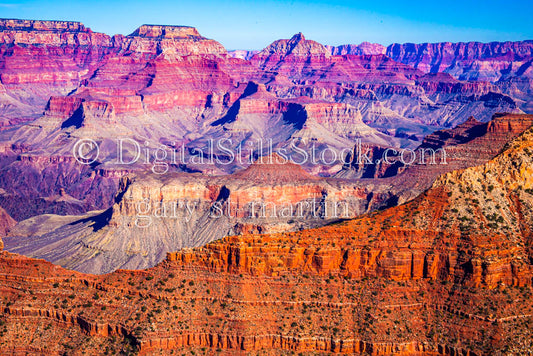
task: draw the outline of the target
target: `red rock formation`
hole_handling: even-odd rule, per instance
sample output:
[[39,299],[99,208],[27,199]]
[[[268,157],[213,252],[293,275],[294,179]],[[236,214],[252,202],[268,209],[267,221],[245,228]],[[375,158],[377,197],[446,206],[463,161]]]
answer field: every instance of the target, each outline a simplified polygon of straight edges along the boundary
[[512,62],[519,62],[525,59],[530,59],[533,55],[533,41],[521,41],[519,42],[501,42],[481,43],[477,42],[457,43],[448,43],[450,42],[415,44],[410,43],[402,44],[393,44],[387,47],[386,54],[395,60],[410,65],[423,71],[432,73],[443,72],[451,73],[459,79],[471,79],[497,81]]
[[80,68],[91,66],[104,55],[109,52],[112,45],[111,38],[107,35],[99,33],[94,33],[77,22],[55,21],[12,20],[0,19],[0,41],[3,45],[1,55],[3,59],[3,67],[0,76],[2,83],[7,86],[31,83],[45,84],[52,86],[69,85],[67,86],[77,85],[81,77],[87,74],[87,69],[80,70]]
[[[252,232],[261,233],[296,230],[323,225],[329,222],[356,216],[383,205],[390,197],[387,186],[368,188],[362,185],[341,180],[319,178],[311,175],[285,157],[275,154],[267,157],[261,157],[246,169],[229,176],[207,177],[196,174],[181,174],[169,173],[160,176],[146,173],[122,178],[113,208],[87,216],[73,217],[44,234],[37,229],[39,236],[28,234],[22,237],[14,233],[4,241],[7,250],[29,256],[42,258],[82,272],[107,273],[120,268],[132,268],[136,269],[152,267],[163,259],[167,252],[182,248],[199,246],[231,234]],[[73,199],[59,199],[55,201],[82,203]],[[32,224],[41,224],[38,218]],[[129,243],[124,245],[126,235]],[[96,255],[92,253],[96,250],[101,252]]]
[[[431,189],[410,203],[342,224],[296,233],[292,235],[281,234],[261,237],[230,237],[198,250],[193,254],[184,251],[169,255],[169,259],[190,263],[198,263],[215,272],[248,273],[255,275],[276,275],[279,265],[289,270],[299,270],[320,275],[332,273],[357,278],[376,276],[402,280],[416,278],[449,279],[477,285],[483,284],[494,289],[500,283],[519,285],[530,285],[532,270],[528,260],[530,252],[528,246],[530,236],[528,227],[523,231],[520,225],[528,226],[531,213],[528,206],[533,202],[529,189],[533,183],[530,164],[533,132],[529,130],[511,144],[502,154],[484,165],[450,173],[441,177]],[[265,241],[279,249],[274,255],[261,253],[253,245]],[[325,242],[325,246],[316,247],[312,236],[330,236]],[[494,208],[506,218],[496,219],[489,211]],[[296,240],[300,242],[294,246],[285,250],[281,245]],[[523,241],[517,245],[513,244],[515,239]],[[414,244],[425,252],[413,249]],[[495,252],[497,244],[501,247],[501,251]],[[356,241],[351,241],[354,234],[358,235]],[[336,244],[349,247],[335,248]],[[372,241],[377,248],[369,247]],[[474,253],[476,245],[480,250]],[[466,213],[469,217],[460,216]]]
[[[41,155],[45,162],[51,153],[69,155],[74,142],[65,142],[61,130],[83,129],[83,137],[111,131],[109,139],[116,137],[120,129],[123,136],[132,130],[123,128],[124,123],[134,125],[131,116],[141,116],[152,111],[164,111],[181,107],[205,107],[209,101],[213,107],[231,104],[223,101],[229,88],[234,88],[233,80],[218,67],[225,57],[225,49],[218,43],[200,36],[195,29],[176,26],[142,26],[130,36],[117,35],[113,37],[93,32],[79,23],[55,21],[3,20],[0,24],[0,53],[2,90],[11,92],[6,108],[17,108],[1,111],[8,118],[7,125],[35,119],[44,110],[44,126],[56,132],[48,136],[41,133],[35,136],[31,133],[43,127],[43,123],[25,126],[15,135],[4,136],[13,144],[35,147],[33,158]],[[30,167],[33,161],[25,161],[22,168],[14,151],[2,165],[3,187],[15,195],[0,199],[7,209],[18,218],[24,218],[36,211],[45,212],[80,213],[87,208],[51,207],[41,199],[63,188],[67,188],[72,195],[82,199],[86,197],[92,202],[87,205],[109,205],[116,190],[116,179],[104,179],[106,187],[102,189],[95,187],[92,173],[79,175],[79,171],[86,171],[88,167],[77,167],[78,172],[66,179],[54,179],[58,187],[47,187],[51,180],[32,176],[34,172],[42,172],[45,167]],[[29,196],[26,191],[31,191],[31,201],[36,200],[35,208],[22,213],[20,195]],[[65,172],[73,173],[71,162],[58,167],[54,164],[46,169],[49,174],[57,167],[60,176]],[[21,187],[21,181],[27,182],[45,181],[49,182]],[[61,184],[76,181],[80,184],[68,188]],[[114,176],[132,167],[119,168]],[[26,178],[20,178],[21,169],[25,169]],[[242,65],[238,64],[232,70],[240,71]],[[29,137],[39,138],[36,142]],[[50,137],[59,135],[57,140]],[[21,98],[16,103],[13,98]]]
[[[364,144],[355,147],[348,159],[351,163],[346,164],[336,177],[352,179],[357,178],[387,178],[382,180],[392,185],[395,196],[399,198],[400,203],[409,200],[429,188],[438,175],[455,170],[483,164],[500,153],[507,143],[521,134],[533,125],[533,115],[512,115],[500,114],[494,116],[490,122],[484,123],[478,121],[472,117],[462,124],[452,129],[440,130],[426,136],[421,144],[413,151],[403,150],[405,160],[401,160],[402,151],[395,148]],[[386,153],[387,162],[384,158]]]
[[[140,69],[151,66],[146,63],[160,56],[167,59],[177,56],[226,56],[226,51],[218,42],[204,38],[193,28],[178,26],[160,26],[144,25],[128,36],[117,35],[112,37],[104,34],[96,33],[76,22],[15,20],[3,20],[0,24],[0,40],[3,45],[0,55],[3,59],[3,66],[0,76],[0,80],[4,85],[13,90],[23,88],[30,91],[24,85],[37,83],[51,87],[45,89],[50,95],[65,94],[80,86],[86,86],[89,79],[91,87],[103,87],[105,94],[98,90],[90,92],[95,98],[106,100],[112,103],[117,113],[142,114],[141,97],[136,91],[128,92],[135,84],[139,75],[135,73]],[[137,86],[138,91],[148,85],[150,73],[140,72],[146,78],[141,80],[142,86]],[[126,85],[117,85],[117,82],[127,79]],[[202,104],[205,104],[207,94],[203,94]],[[68,111],[57,113],[61,116],[66,116]],[[166,83],[173,83],[172,78]],[[41,93],[33,91],[32,95]],[[102,93],[107,96],[99,97]],[[166,106],[171,108],[173,103]]]
[[363,42],[358,45],[352,45],[350,44],[346,45],[342,45],[335,47],[331,47],[331,55],[343,55],[347,54],[360,55],[378,55],[386,53],[386,47],[380,44],[367,42]]
[[3,328],[0,334],[0,350],[5,353],[46,351],[58,354],[74,349],[91,354],[105,350],[109,353],[135,351],[141,354],[170,354],[177,351],[276,354],[285,352],[362,354],[445,355],[476,355],[506,352],[526,354],[531,352],[532,301],[531,226],[533,219],[532,171],[533,131],[528,131],[509,144],[502,154],[484,165],[443,175],[430,190],[408,204],[319,229],[259,236],[229,237],[200,248],[171,253],[166,261],[146,271],[118,271],[104,276],[91,276],[65,270],[49,263],[6,253],[0,253],[0,282]]
[[[144,25],[128,36],[116,35],[112,37],[94,32],[77,22],[14,20],[2,20],[0,26],[3,66],[0,76],[3,86],[9,89],[29,91],[41,104],[53,95],[72,93],[75,88],[91,87],[115,89],[111,97],[95,97],[111,102],[117,113],[142,114],[140,100],[146,100],[146,110],[165,111],[177,106],[205,106],[214,94],[222,96],[231,92],[238,84],[252,79],[264,81],[276,78],[270,89],[278,94],[294,96],[307,95],[322,99],[337,100],[349,89],[360,91],[365,88],[349,87],[337,88],[339,82],[348,84],[353,81],[395,84],[399,82],[410,84],[420,73],[398,62],[406,62],[404,53],[393,56],[390,48],[388,54],[399,61],[391,61],[379,46],[365,43],[355,47],[345,46],[332,50],[314,41],[306,40],[301,33],[288,40],[278,40],[252,57],[251,62],[228,59],[226,50],[217,42],[202,37],[195,28],[179,26]],[[514,53],[511,59],[517,61],[528,56],[528,42],[518,43],[490,44],[490,51],[484,50],[487,45],[475,44],[465,50],[467,54],[456,56],[475,59],[482,54],[491,58],[500,53]],[[440,90],[483,95],[480,89],[456,84],[453,89],[444,87],[430,90]],[[278,88],[279,83],[287,86],[286,77],[294,81],[290,87]],[[24,86],[31,83],[45,86],[36,90]],[[386,85],[378,91],[392,93]],[[439,59],[430,52],[432,62]],[[322,89],[316,82],[327,83]],[[34,116],[40,111],[34,111],[30,114]]]
[[[0,137],[6,153],[0,163],[0,204],[18,221],[41,213],[82,214],[88,210],[109,208],[113,203],[119,178],[130,171],[147,167],[117,167],[113,162],[116,156],[115,137],[137,137],[153,145],[175,147],[184,141],[190,153],[201,148],[208,139],[231,139],[240,143],[272,139],[276,148],[286,149],[294,139],[300,149],[320,151],[352,147],[356,138],[379,147],[412,143],[412,138],[428,130],[426,125],[453,125],[473,110],[484,120],[494,111],[517,108],[514,99],[497,92],[499,87],[483,82],[460,82],[444,75],[425,75],[419,71],[379,53],[379,46],[361,45],[361,56],[346,48],[333,54],[330,49],[299,34],[290,39],[276,41],[248,61],[228,57],[226,51],[218,42],[204,38],[193,27],[144,25],[128,36],[109,36],[94,32],[77,22],[3,20],[0,26],[0,94],[7,104],[1,113],[3,128],[26,121],[34,121]],[[393,191],[380,183],[367,188],[334,181],[266,189],[265,198],[274,203],[279,193],[294,204],[315,195],[349,201],[355,214],[394,203]],[[79,165],[71,156],[75,140],[81,137],[95,138],[102,147],[102,156],[93,167]],[[411,198],[430,183],[436,172],[421,172],[405,178],[420,177],[415,188],[408,182],[402,181],[405,199]],[[249,231],[271,231],[272,224],[238,221],[232,224],[231,233]],[[231,173],[245,165],[193,166],[171,167],[177,171],[198,170]],[[242,209],[258,196],[258,189],[232,191]],[[342,167],[340,163],[306,166],[314,174],[332,175]],[[388,168],[383,166],[370,176],[388,175]],[[198,245],[216,237],[207,232]],[[248,92],[247,82],[256,85],[256,92]],[[203,208],[213,203],[213,198],[202,200]],[[65,200],[60,194],[62,188],[70,198]],[[25,155],[20,152],[10,147],[24,147]],[[464,159],[464,167],[476,159]],[[218,193],[224,183],[217,182]],[[92,249],[98,244],[84,243]],[[277,229],[290,228],[282,224]]]
[[202,37],[199,33],[194,27],[182,26],[173,26],[151,25],[143,25],[130,34],[133,36],[153,38],[185,39],[202,39]]
[[310,40],[306,40],[302,32],[294,35],[291,39],[286,40],[284,39],[275,41],[257,54],[255,59],[265,59],[269,61],[278,61],[287,57],[296,59],[298,57],[318,59],[324,59],[329,56],[327,48],[323,45],[315,41]]
[[261,183],[267,183],[270,185],[302,181],[316,181],[320,178],[311,175],[304,170],[299,165],[295,164],[288,159],[283,157],[276,153],[272,154],[273,155],[260,157],[245,170],[235,173],[232,177],[247,181]]
[[479,97],[480,96],[485,95],[491,92],[494,93],[498,92],[499,90],[496,86],[488,82],[477,81],[471,82],[464,82],[456,80],[451,75],[444,73],[429,73],[417,79],[417,82],[429,96],[437,93],[442,94],[455,94],[469,92]]

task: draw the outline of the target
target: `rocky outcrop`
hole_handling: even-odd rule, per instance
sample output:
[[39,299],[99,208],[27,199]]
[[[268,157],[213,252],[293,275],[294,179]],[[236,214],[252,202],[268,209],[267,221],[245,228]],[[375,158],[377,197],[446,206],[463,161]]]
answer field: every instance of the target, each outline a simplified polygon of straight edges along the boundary
[[306,39],[302,33],[299,33],[294,35],[291,39],[286,40],[284,39],[275,41],[257,54],[255,55],[256,59],[264,59],[270,61],[277,60],[281,60],[287,57],[296,57],[324,59],[330,55],[326,47],[318,42]]
[[481,122],[472,117],[465,122],[452,129],[439,130],[425,137],[423,141],[415,150],[398,150],[394,148],[363,144],[355,146],[342,170],[337,173],[335,177],[352,179],[357,178],[377,178],[387,182],[393,186],[392,190],[399,203],[410,200],[430,187],[434,181],[440,174],[483,164],[498,155],[509,141],[519,136],[533,125],[533,115],[515,115],[497,114],[487,123]]
[[[455,171],[442,176],[434,183],[432,188],[410,203],[375,214],[341,224],[302,232],[264,236],[260,239],[252,236],[226,238],[194,251],[183,251],[169,254],[168,259],[179,263],[200,265],[215,273],[245,273],[255,276],[277,276],[282,270],[317,275],[336,275],[346,278],[383,278],[401,280],[428,278],[491,288],[501,285],[529,286],[531,282],[531,235],[529,231],[533,220],[531,205],[533,201],[530,188],[533,184],[531,171],[533,139],[531,128],[509,144],[500,155],[481,166]],[[261,243],[266,243],[271,249],[257,249]],[[317,237],[326,237],[323,242],[317,242]],[[356,234],[357,240],[351,239]]]
[[[326,147],[335,148],[335,155],[342,149],[344,145],[359,139],[365,142],[379,142],[385,144],[391,139],[363,122],[361,112],[355,107],[346,103],[338,103],[315,99],[304,96],[292,99],[280,99],[268,91],[265,85],[253,82],[249,82],[241,97],[231,106],[226,115],[212,124],[215,128],[221,126],[230,135],[229,139],[233,142],[238,142],[245,146],[253,146],[260,142],[266,143],[264,138],[269,137],[271,149],[285,152],[290,157],[299,162],[307,169],[312,172],[338,170],[342,158],[339,152],[337,159],[330,157],[324,160],[332,163],[320,163],[301,157],[303,151],[310,152]],[[316,155],[321,152],[312,152]],[[296,142],[299,146],[295,148]]]
[[[290,231],[319,226],[335,221],[356,216],[384,205],[391,198],[386,185],[369,187],[341,180],[319,178],[311,175],[285,157],[274,154],[259,159],[247,168],[230,176],[208,177],[196,174],[180,174],[170,173],[160,176],[146,173],[122,178],[114,206],[106,211],[76,218],[71,216],[65,223],[45,232],[30,226],[44,222],[39,217],[21,222],[24,228],[14,230],[10,237],[5,238],[6,250],[45,259],[82,272],[107,273],[120,268],[137,269],[151,267],[165,258],[167,252],[183,248],[200,246],[228,235],[252,233],[260,234],[282,231]],[[39,232],[18,234],[18,230]]]
[[[313,176],[294,163],[293,158],[285,154],[262,157],[247,168],[230,176],[208,177],[199,174],[167,173],[163,175],[145,173],[123,178],[113,208],[91,217],[80,217],[39,237],[39,243],[35,243],[36,235],[21,236],[14,235],[5,239],[6,250],[44,259],[84,272],[106,273],[119,268],[145,268],[153,266],[164,258],[166,252],[182,248],[201,246],[231,234],[261,234],[296,230],[319,226],[340,219],[351,218],[377,209],[400,204],[413,198],[430,187],[435,178],[440,174],[485,163],[498,154],[507,142],[516,137],[533,125],[533,117],[528,115],[499,115],[488,123],[481,123],[472,118],[455,129],[439,131],[427,137],[419,147],[405,155],[391,148],[361,144],[354,149],[351,160],[338,175],[338,179],[326,179]],[[236,101],[241,103],[235,122],[263,105],[277,111],[281,105],[263,89]],[[331,109],[331,104],[308,103],[299,104],[308,121]],[[78,200],[57,198],[57,203],[82,205]],[[342,263],[343,254],[326,257]],[[449,260],[450,256],[444,256],[437,261]],[[345,178],[362,179],[350,182]],[[385,151],[390,162],[384,161]]]
[[477,42],[455,43],[395,44],[388,46],[385,54],[398,61],[430,73],[445,72],[460,80],[472,82],[477,81],[493,82],[504,93],[518,100],[521,109],[529,114],[531,107],[530,89],[531,85],[531,63],[533,56],[533,41],[519,41],[517,42],[501,42],[481,43]]
[[[322,228],[289,233],[228,237],[199,248],[170,253],[166,261],[146,271],[119,271],[99,277],[65,270],[49,263],[3,252],[0,256],[0,282],[3,325],[0,350],[28,352],[36,349],[59,353],[76,348],[87,354],[106,349],[111,353],[135,351],[141,354],[170,353],[174,350],[200,352],[251,352],[278,353],[287,351],[317,353],[468,355],[508,353],[526,354],[532,351],[529,325],[533,315],[531,297],[532,275],[531,227],[533,223],[533,131],[528,130],[506,146],[501,154],[483,165],[442,175],[428,191],[407,204]],[[36,339],[37,329],[43,336]]]
[[[9,88],[13,86],[28,84],[37,84],[49,86],[48,92],[54,92],[54,87],[65,86],[71,90],[77,85],[83,76],[87,75],[90,67],[112,50],[112,40],[110,36],[92,31],[79,22],[55,21],[18,20],[0,19],[0,42],[3,48],[1,55],[3,59],[3,67],[0,76],[1,82]],[[32,95],[39,94],[38,89]]]
[[194,27],[184,26],[176,26],[154,25],[142,25],[129,36],[134,36],[152,38],[184,39],[201,39],[203,38],[199,33]]
[[161,53],[168,55],[176,55],[180,56],[195,55],[219,55],[227,53],[224,47],[216,41],[207,39],[201,35],[194,27],[182,26],[154,25],[143,25],[128,36],[119,38],[121,48],[136,52]]
[[[4,253],[0,256],[3,264],[0,285],[8,301],[2,309],[3,324],[1,351],[42,352],[45,348],[48,353],[57,354],[76,348],[86,353],[112,352],[135,352],[140,354],[171,353],[176,350],[229,352],[270,352],[277,353],[287,351],[384,355],[394,353],[409,355],[422,353],[430,355],[480,354],[475,344],[467,341],[456,343],[451,342],[453,335],[437,334],[436,338],[426,336],[423,326],[432,329],[439,325],[446,326],[463,319],[463,326],[457,329],[459,333],[470,333],[475,341],[483,340],[480,333],[472,332],[476,326],[485,328],[484,334],[492,335],[502,329],[514,331],[508,335],[519,336],[521,330],[512,319],[499,318],[489,321],[471,312],[471,307],[465,304],[461,311],[435,303],[446,300],[437,293],[451,296],[450,304],[465,300],[472,295],[465,289],[459,297],[444,287],[435,287],[422,283],[402,285],[387,283],[381,293],[375,284],[363,282],[373,292],[367,296],[355,294],[347,300],[339,301],[340,283],[337,279],[307,277],[305,290],[312,293],[312,300],[292,277],[285,281],[283,291],[276,287],[277,281],[264,280],[265,295],[246,294],[242,289],[252,287],[251,280],[235,289],[223,279],[218,282],[219,288],[211,288],[210,276],[199,270],[192,280],[188,271],[173,263],[168,263],[146,272],[119,271],[111,275],[99,277],[77,274],[56,268],[50,264]],[[37,289],[50,296],[64,298],[57,308],[38,295],[30,300],[16,288],[21,286]],[[213,322],[224,313],[234,316],[228,329]],[[325,311],[340,315],[348,320],[336,323],[319,317]],[[422,325],[407,322],[400,315],[405,312],[425,318]],[[9,278],[8,273],[22,267],[27,267],[28,274]],[[489,346],[484,343],[480,345],[496,351],[511,340],[506,339]],[[349,335],[342,327],[352,322],[361,322],[364,326],[352,328]],[[314,285],[327,282],[329,296],[323,295]],[[195,318],[176,323],[168,323],[169,318],[186,317],[194,314]],[[44,337],[37,339],[27,337],[33,330],[40,330]],[[426,303],[421,301],[413,289],[424,289]],[[359,316],[355,303],[364,303],[366,312]],[[402,292],[406,300],[399,303],[393,299]],[[246,317],[240,317],[233,308],[247,311]],[[25,323],[27,331],[15,333],[16,328]],[[295,317],[295,310],[305,313],[304,319]],[[384,330],[390,334],[375,334],[370,330]],[[486,293],[481,300],[488,300],[495,296]],[[446,318],[438,318],[436,313],[442,313]],[[135,313],[135,321],[127,316]],[[292,325],[278,329],[278,325]],[[155,291],[145,292],[153,286]],[[506,310],[507,315],[515,310]],[[69,295],[73,288],[77,292]],[[164,287],[154,288],[162,283]],[[49,276],[38,277],[41,273]]]

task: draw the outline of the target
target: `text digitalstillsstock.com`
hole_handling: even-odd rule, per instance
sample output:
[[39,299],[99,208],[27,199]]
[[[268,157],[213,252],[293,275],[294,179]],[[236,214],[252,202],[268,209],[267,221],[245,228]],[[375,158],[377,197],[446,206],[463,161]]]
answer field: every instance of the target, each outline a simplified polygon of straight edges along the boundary
[[[358,165],[372,165],[383,163],[390,165],[397,163],[407,166],[415,164],[424,165],[447,164],[447,157],[445,149],[419,148],[415,150],[408,148],[386,148],[382,150],[380,157],[374,157],[370,148],[357,139],[353,147],[341,149],[329,147],[318,147],[313,143],[307,147],[301,147],[299,140],[292,140],[287,146],[274,148],[272,140],[250,142],[246,144],[236,143],[230,139],[208,140],[205,147],[187,147],[183,144],[176,148],[173,142],[169,145],[161,145],[154,147],[147,142],[140,143],[130,138],[118,138],[116,142],[116,154],[111,157],[101,157],[101,151],[99,143],[91,139],[81,139],[76,142],[72,150],[73,155],[78,162],[85,165],[90,165],[96,162],[104,162],[109,159],[113,164],[128,166],[139,164],[150,165],[152,173],[159,174],[168,173],[170,165],[229,165],[234,164],[245,165],[253,162],[283,164],[288,162],[300,165],[331,165],[352,163]],[[276,153],[274,160],[272,153]]]

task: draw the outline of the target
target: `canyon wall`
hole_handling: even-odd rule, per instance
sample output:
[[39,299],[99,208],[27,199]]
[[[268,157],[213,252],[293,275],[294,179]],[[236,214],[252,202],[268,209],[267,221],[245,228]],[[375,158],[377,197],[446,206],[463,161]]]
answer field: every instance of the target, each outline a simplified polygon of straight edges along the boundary
[[46,262],[4,252],[0,253],[0,287],[2,291],[2,314],[1,351],[6,352],[38,352],[45,349],[53,355],[78,349],[80,353],[109,352],[133,352],[144,354],[181,352],[256,353],[275,354],[290,352],[335,354],[474,355],[506,353],[523,354],[531,353],[532,291],[532,252],[531,227],[533,223],[533,133],[530,129],[507,145],[497,157],[480,166],[454,171],[440,176],[429,190],[407,204],[317,229],[285,233],[227,237],[202,247],[169,253],[166,261],[145,271],[119,271],[99,277],[66,270]]
[[[374,44],[333,48],[308,39],[301,32],[288,39],[277,40],[263,50],[244,54],[244,59],[228,54],[220,43],[202,36],[195,28],[182,26],[143,25],[129,35],[108,35],[92,31],[79,22],[2,19],[0,24],[0,137],[2,156],[0,164],[2,193],[0,204],[16,221],[43,213],[76,214],[110,207],[120,177],[130,172],[150,169],[150,164],[116,166],[116,138],[134,138],[140,145],[171,150],[184,146],[186,162],[174,165],[172,171],[228,174],[247,167],[245,163],[221,164],[197,164],[190,160],[207,151],[212,141],[231,140],[230,150],[235,151],[240,145],[249,147],[246,159],[264,155],[265,151],[257,147],[257,141],[271,142],[275,149],[315,151],[350,149],[358,138],[371,145],[415,148],[427,134],[444,127],[451,128],[473,116],[485,123],[497,112],[527,112],[531,102],[527,70],[528,42],[443,47],[457,48],[457,59],[495,61],[502,56],[514,66],[526,66],[495,82],[488,74],[475,79],[461,77],[443,67],[438,69],[452,74],[433,73],[421,64],[434,61],[423,57],[423,48],[404,46],[392,52]],[[92,166],[82,166],[71,160],[78,139],[93,139],[100,147],[101,156]],[[343,167],[341,160],[333,164],[303,164],[304,168],[315,175],[333,176]],[[227,156],[227,152],[217,149],[210,155]],[[442,50],[436,45],[433,57],[439,57]],[[24,201],[31,201],[34,208],[27,210]],[[35,177],[43,171],[47,171],[46,179]],[[500,73],[503,64],[490,70]],[[48,159],[50,168],[46,170],[43,165]]]

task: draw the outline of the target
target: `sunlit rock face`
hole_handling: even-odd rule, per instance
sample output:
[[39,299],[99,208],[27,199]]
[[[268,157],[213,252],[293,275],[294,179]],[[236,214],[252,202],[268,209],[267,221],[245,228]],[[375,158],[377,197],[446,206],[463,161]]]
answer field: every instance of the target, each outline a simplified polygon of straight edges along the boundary
[[[121,176],[133,171],[149,169],[149,165],[115,166],[117,137],[133,138],[142,145],[146,142],[153,149],[162,145],[171,150],[183,145],[188,159],[201,150],[205,153],[211,141],[231,140],[230,150],[235,151],[240,143],[251,148],[245,160],[270,153],[258,148],[258,142],[271,143],[274,149],[322,152],[331,149],[346,153],[360,140],[365,144],[383,147],[417,147],[426,135],[440,128],[451,128],[473,116],[484,123],[496,112],[527,112],[531,102],[528,41],[494,44],[401,45],[388,47],[367,43],[330,48],[299,33],[288,39],[277,40],[263,50],[229,55],[220,43],[204,37],[192,26],[142,25],[130,35],[109,35],[92,31],[79,22],[0,19],[0,113],[1,171],[3,177],[17,177],[27,171],[31,179],[0,180],[0,205],[17,221],[41,213],[77,214],[110,207]],[[74,144],[81,138],[93,138],[101,147],[101,158],[92,166],[80,166],[70,158]],[[173,167],[177,171],[198,171],[210,174],[229,174],[245,168],[249,163],[202,165],[189,162]],[[334,164],[298,162],[313,175],[332,176],[340,171],[344,162],[340,159]],[[455,63],[482,62],[483,75],[458,74],[457,69],[446,66],[454,49],[458,51]],[[510,60],[514,69],[503,76],[501,67]],[[57,199],[62,188],[73,200]],[[422,64],[437,62],[444,64],[437,69]],[[470,74],[477,64],[460,67]],[[23,211],[24,201],[31,201],[33,208]],[[225,152],[215,150],[214,155],[225,156]],[[44,161],[54,164],[46,170]]]
[[[0,255],[0,283],[4,306],[1,350],[28,352],[43,350],[62,352],[78,347],[85,353],[94,354],[103,350],[134,350],[140,354],[171,354],[176,351],[276,354],[295,351],[304,353],[389,354],[417,355],[527,353],[531,351],[530,327],[532,275],[531,227],[533,223],[533,133],[530,129],[508,143],[499,155],[484,164],[443,174],[421,195],[407,204],[324,227],[301,231],[227,237],[202,247],[169,253],[165,261],[152,268],[141,271],[122,270],[99,276],[67,270],[40,259],[33,259],[2,251]],[[242,174],[250,179],[274,178],[271,168],[280,168],[275,166],[253,167]],[[450,141],[462,141],[467,131],[478,124],[472,121],[450,136]],[[131,199],[139,199],[157,192],[157,187],[149,185],[133,193]],[[194,190],[196,199],[208,199],[221,193],[205,188]],[[296,180],[317,181],[297,168],[289,167]],[[130,207],[123,204],[115,209],[127,215]],[[276,175],[276,187],[288,178]],[[434,136],[427,144],[439,142]],[[34,338],[39,331],[44,337]]]

